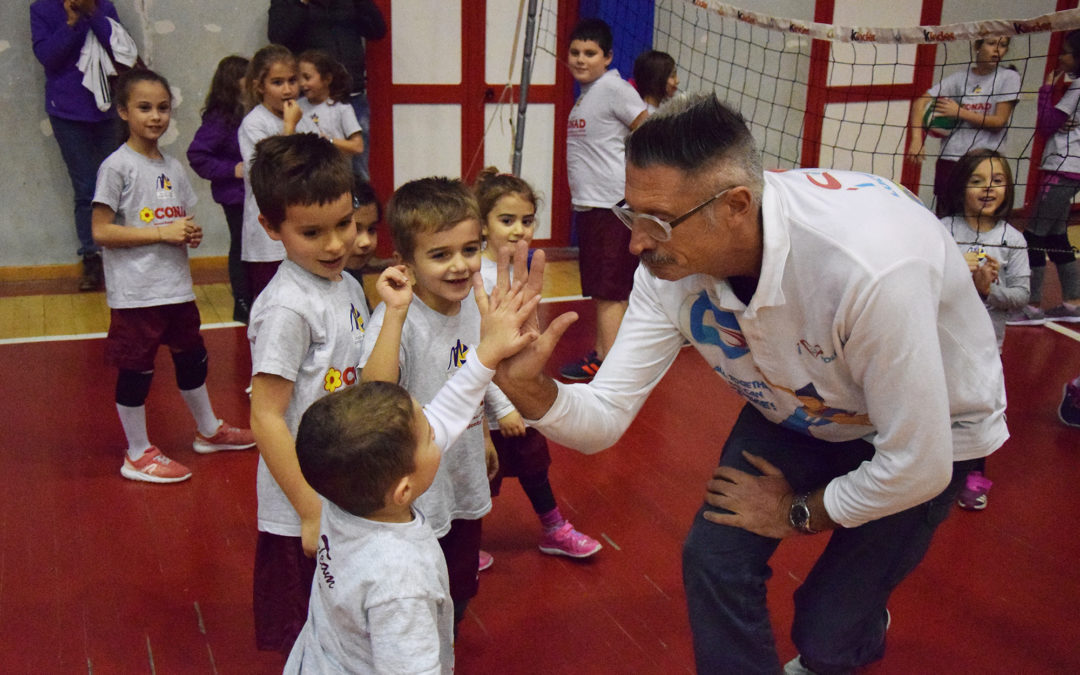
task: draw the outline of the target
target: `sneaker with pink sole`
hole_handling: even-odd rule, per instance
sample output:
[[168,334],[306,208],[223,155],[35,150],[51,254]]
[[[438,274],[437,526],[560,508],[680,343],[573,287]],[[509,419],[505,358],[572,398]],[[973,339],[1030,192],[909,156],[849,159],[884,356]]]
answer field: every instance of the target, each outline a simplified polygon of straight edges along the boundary
[[121,475],[129,480],[156,483],[174,483],[184,481],[191,477],[192,473],[187,467],[166,457],[157,447],[152,446],[137,460],[133,461],[126,457],[121,470]]
[[197,432],[192,448],[199,454],[207,454],[225,450],[239,450],[253,447],[255,442],[252,432],[248,429],[234,427],[219,419],[219,427],[216,433],[210,437],[206,437]]
[[493,565],[494,560],[492,555],[486,551],[480,550],[478,558],[478,571],[483,571],[489,568]]
[[602,544],[596,540],[574,529],[571,523],[567,521],[561,526],[544,534],[539,545],[540,551],[553,555],[563,555],[576,558],[583,558],[591,556],[602,548]]
[[981,510],[986,508],[988,500],[987,495],[989,490],[993,483],[979,471],[972,471],[968,473],[965,482],[965,486],[962,490],[958,499],[958,505],[965,510]]

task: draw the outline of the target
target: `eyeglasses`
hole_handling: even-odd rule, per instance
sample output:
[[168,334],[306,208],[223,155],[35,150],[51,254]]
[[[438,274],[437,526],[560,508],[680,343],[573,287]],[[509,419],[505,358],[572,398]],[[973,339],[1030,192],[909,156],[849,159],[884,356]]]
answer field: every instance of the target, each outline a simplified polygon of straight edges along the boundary
[[734,186],[722,190],[685,213],[668,222],[653,215],[636,212],[628,208],[625,200],[622,200],[615,205],[611,207],[611,211],[632,231],[636,225],[642,227],[647,234],[657,241],[663,242],[671,239],[671,233],[674,228],[716,200],[734,187]]

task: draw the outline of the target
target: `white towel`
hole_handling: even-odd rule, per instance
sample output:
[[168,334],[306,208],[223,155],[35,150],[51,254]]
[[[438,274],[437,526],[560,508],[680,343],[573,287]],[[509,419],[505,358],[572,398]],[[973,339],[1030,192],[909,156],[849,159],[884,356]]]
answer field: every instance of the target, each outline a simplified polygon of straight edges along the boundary
[[[103,111],[110,110],[112,103],[112,94],[107,77],[118,75],[108,52],[97,38],[93,31],[88,31],[84,44],[81,50],[77,67],[84,75],[81,84],[93,93],[97,107]],[[128,66],[134,65],[138,57],[136,44],[124,27],[112,18],[108,17],[111,29],[110,46],[113,56],[118,63]]]

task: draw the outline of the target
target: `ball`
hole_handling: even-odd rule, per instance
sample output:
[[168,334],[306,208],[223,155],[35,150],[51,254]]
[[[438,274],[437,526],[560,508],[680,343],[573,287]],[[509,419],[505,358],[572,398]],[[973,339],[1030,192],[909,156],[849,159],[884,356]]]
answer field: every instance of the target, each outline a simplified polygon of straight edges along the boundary
[[938,116],[935,112],[935,104],[937,99],[933,99],[927,107],[923,117],[923,127],[928,135],[937,138],[946,138],[956,126],[958,122],[958,118]]

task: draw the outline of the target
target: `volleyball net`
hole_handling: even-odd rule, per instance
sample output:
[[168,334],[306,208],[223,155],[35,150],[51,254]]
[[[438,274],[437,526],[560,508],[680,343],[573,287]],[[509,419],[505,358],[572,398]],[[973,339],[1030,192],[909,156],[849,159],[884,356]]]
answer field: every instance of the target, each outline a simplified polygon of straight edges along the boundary
[[[1020,86],[1005,139],[997,148],[1010,162],[1016,185],[1014,209],[1021,210],[1032,201],[1043,142],[1035,133],[1038,91],[1057,59],[1061,32],[1080,27],[1080,9],[1066,10],[1040,16],[935,26],[879,27],[829,24],[771,16],[711,0],[656,0],[649,17],[629,3],[625,15],[608,18],[616,34],[652,24],[652,47],[675,57],[682,92],[712,91],[742,114],[756,139],[766,168],[823,167],[871,172],[903,184],[932,206],[935,161],[944,140],[927,137],[924,162],[905,161],[909,133],[924,133],[908,127],[913,101],[951,73],[969,71],[975,59],[974,40],[1003,36],[1011,40],[999,67],[1014,69]],[[553,30],[555,24],[541,12],[540,31]],[[935,130],[935,135],[947,135],[947,130]]]

